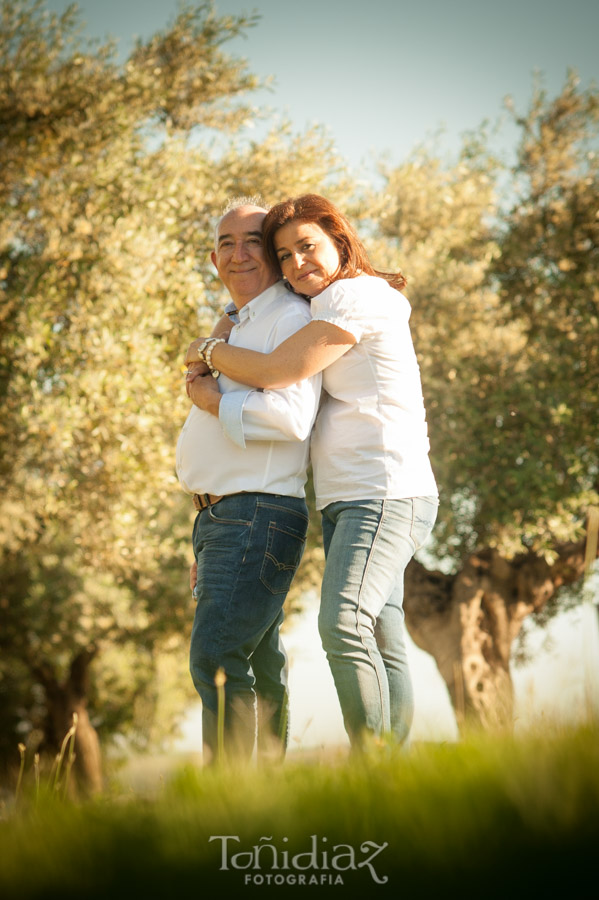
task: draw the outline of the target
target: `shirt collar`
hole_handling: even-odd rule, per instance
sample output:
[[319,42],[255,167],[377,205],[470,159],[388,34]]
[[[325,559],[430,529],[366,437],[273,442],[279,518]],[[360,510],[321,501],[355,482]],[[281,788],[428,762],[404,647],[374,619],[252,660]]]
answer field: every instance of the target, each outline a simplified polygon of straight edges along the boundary
[[250,321],[254,319],[259,315],[280,295],[280,291],[285,289],[283,281],[278,281],[242,307],[239,311],[238,315],[240,324],[246,321]]

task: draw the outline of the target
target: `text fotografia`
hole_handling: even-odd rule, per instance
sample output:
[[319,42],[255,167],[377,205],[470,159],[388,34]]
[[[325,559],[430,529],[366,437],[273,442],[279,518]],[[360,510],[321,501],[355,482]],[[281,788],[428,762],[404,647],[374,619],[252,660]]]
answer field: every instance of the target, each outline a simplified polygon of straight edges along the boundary
[[239,870],[244,872],[244,883],[256,885],[335,885],[344,883],[342,873],[361,870],[368,871],[376,884],[385,884],[389,876],[379,874],[374,866],[379,862],[377,858],[389,843],[378,844],[372,841],[364,841],[357,849],[348,844],[337,844],[329,846],[327,838],[310,835],[310,848],[293,854],[287,845],[289,839],[283,836],[280,847],[275,844],[272,837],[261,837],[258,843],[245,850],[240,849],[241,838],[237,835],[211,835],[209,841],[221,841],[221,871]]

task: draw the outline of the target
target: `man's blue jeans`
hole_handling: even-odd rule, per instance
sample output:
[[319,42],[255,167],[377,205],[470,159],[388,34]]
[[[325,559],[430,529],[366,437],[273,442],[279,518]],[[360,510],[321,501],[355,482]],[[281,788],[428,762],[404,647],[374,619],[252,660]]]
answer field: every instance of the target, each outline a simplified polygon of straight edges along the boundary
[[360,746],[365,733],[382,734],[391,732],[400,743],[407,741],[413,718],[413,694],[404,636],[403,579],[406,566],[416,551],[428,538],[436,518],[438,503],[436,497],[417,497],[411,499],[346,501],[329,504],[322,512],[323,536],[326,564],[322,587],[319,629],[335,683],[347,732],[353,747]]
[[251,757],[257,733],[259,752],[285,752],[288,729],[288,702],[287,659],[279,634],[283,616],[282,607],[304,550],[308,521],[308,512],[304,499],[261,493],[242,493],[228,496],[198,514],[193,531],[193,546],[197,563],[196,610],[191,639],[190,668],[194,684],[202,700],[203,744],[208,757],[213,758],[218,754],[218,727],[219,705],[215,677],[218,669],[224,669],[224,740],[227,753]]

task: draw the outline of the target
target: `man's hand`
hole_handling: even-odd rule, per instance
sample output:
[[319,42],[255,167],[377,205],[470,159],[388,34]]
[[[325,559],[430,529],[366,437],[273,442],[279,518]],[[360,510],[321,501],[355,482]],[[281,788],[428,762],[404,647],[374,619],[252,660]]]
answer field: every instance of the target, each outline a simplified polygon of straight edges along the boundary
[[186,374],[185,384],[187,396],[191,398],[190,388],[193,381],[198,377],[210,374],[210,370],[206,364],[200,361],[199,361],[189,367]]
[[208,412],[213,415],[218,417],[221,398],[217,380],[210,375],[200,375],[193,380],[188,386],[188,394],[193,403],[201,409]]
[[193,592],[197,582],[197,563],[195,560],[190,567],[189,576],[190,588],[193,594]]

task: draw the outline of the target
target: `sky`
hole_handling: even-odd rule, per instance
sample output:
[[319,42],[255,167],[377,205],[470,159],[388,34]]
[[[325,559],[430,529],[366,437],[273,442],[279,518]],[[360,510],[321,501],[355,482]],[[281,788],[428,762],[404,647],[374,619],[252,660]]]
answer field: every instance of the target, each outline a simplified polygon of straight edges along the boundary
[[[528,107],[535,72],[540,72],[549,95],[558,94],[569,68],[576,69],[584,85],[599,81],[599,3],[595,0],[413,0],[368,0],[359,4],[341,0],[215,0],[216,11],[223,15],[257,12],[261,19],[244,37],[227,43],[224,48],[232,55],[245,57],[250,70],[260,77],[274,76],[273,89],[253,95],[254,104],[272,108],[271,125],[287,117],[299,133],[313,123],[323,126],[356,175],[373,171],[373,161],[385,154],[393,164],[402,162],[418,145],[432,141],[441,130],[440,145],[443,152],[456,152],[464,133],[477,128],[485,119],[494,123],[501,117],[505,95],[512,95],[519,111]],[[117,38],[120,58],[125,58],[136,37],[146,38],[174,20],[178,7],[177,0],[80,0],[78,5],[89,36]],[[513,148],[515,131],[507,125],[497,140],[501,147]],[[47,0],[48,9],[60,12],[67,8],[67,0]]]
[[[377,158],[399,165],[420,145],[434,142],[441,153],[456,153],[464,133],[476,129],[485,120],[495,124],[502,115],[504,97],[511,95],[519,112],[528,108],[535,73],[539,74],[550,97],[560,92],[569,69],[576,70],[584,87],[599,82],[599,2],[595,0],[431,0],[369,0],[360,4],[345,0],[248,0],[215,0],[219,15],[259,12],[261,19],[246,35],[224,45],[229,54],[246,58],[249,70],[262,78],[274,76],[272,89],[255,94],[250,102],[271,109],[267,125],[271,127],[288,118],[297,134],[314,124],[322,126],[357,177],[372,177]],[[595,610],[590,605],[560,616],[547,633],[530,628],[530,645],[536,649],[534,663],[514,671],[518,720],[582,714],[590,688],[597,691],[596,661],[599,655]],[[306,747],[346,742],[332,680],[319,641],[316,622],[317,598],[313,598],[286,638],[291,661],[291,746]],[[82,0],[78,4],[89,37],[117,39],[119,59],[125,58],[137,37],[146,38],[172,22],[178,10],[177,0]],[[415,739],[453,739],[457,731],[447,692],[431,657],[409,644],[416,698]],[[496,139],[496,150],[509,154],[515,147],[515,130],[506,120]],[[198,708],[191,709],[180,748],[197,746]],[[69,4],[64,0],[47,0],[47,8],[61,13]],[[258,125],[246,133],[249,140],[258,137],[268,126]]]

